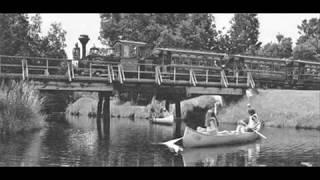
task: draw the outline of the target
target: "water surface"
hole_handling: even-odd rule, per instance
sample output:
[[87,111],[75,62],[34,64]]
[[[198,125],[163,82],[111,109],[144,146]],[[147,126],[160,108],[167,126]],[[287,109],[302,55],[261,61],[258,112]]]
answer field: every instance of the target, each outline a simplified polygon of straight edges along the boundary
[[[111,119],[110,130],[110,136],[103,137],[99,137],[96,128],[96,120],[83,117],[79,118],[69,118],[67,122],[49,122],[47,126],[41,130],[36,132],[19,135],[9,138],[2,138],[0,141],[0,166],[301,166],[305,165],[320,166],[320,131],[314,130],[302,130],[278,128],[266,128],[261,132],[269,138],[266,140],[259,140],[253,143],[243,145],[219,147],[189,149],[185,149],[182,153],[177,154],[170,151],[167,147],[160,145],[156,145],[153,143],[167,141],[174,138],[174,128],[171,126],[155,125],[144,119]],[[223,124],[222,129],[235,129],[234,125],[229,125]]]

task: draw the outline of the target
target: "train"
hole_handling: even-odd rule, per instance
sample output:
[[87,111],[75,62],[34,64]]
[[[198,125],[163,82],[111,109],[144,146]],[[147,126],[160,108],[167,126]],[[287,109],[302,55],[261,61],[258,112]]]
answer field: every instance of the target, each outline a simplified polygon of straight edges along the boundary
[[[97,76],[101,76],[106,72],[101,72],[101,64],[113,63],[122,65],[127,77],[134,76],[134,73],[130,74],[130,72],[137,72],[137,68],[142,72],[141,76],[149,77],[154,75],[145,72],[155,72],[155,65],[161,65],[161,72],[163,72],[164,78],[172,78],[173,71],[178,74],[188,74],[188,67],[193,66],[196,74],[213,73],[218,73],[223,69],[228,77],[234,76],[237,71],[241,75],[246,71],[250,71],[255,82],[257,88],[270,88],[293,89],[309,89],[320,90],[320,62],[316,62],[300,60],[264,57],[235,54],[218,53],[207,51],[192,50],[172,48],[164,48],[154,47],[148,43],[135,41],[121,40],[117,40],[109,49],[113,51],[107,55],[99,55],[99,49],[95,48],[91,49],[88,55],[79,61],[79,67],[88,67],[88,62],[100,62],[99,66],[100,70],[97,69],[93,74]],[[218,80],[211,76],[209,80]],[[205,78],[203,75],[198,78]],[[89,72],[80,72],[84,74]]]

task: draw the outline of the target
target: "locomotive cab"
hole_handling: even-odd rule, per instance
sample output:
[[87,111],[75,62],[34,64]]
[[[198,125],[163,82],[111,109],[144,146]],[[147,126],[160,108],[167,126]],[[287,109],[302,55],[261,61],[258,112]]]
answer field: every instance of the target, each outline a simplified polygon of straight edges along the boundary
[[120,62],[123,68],[126,77],[130,77],[137,76],[136,73],[137,72],[139,67],[139,71],[144,71],[146,67],[144,66],[146,65],[137,65],[140,64],[151,64],[153,63],[152,59],[148,59],[148,58],[151,54],[151,46],[144,42],[131,41],[125,40],[119,40],[114,43],[113,47],[114,51],[114,56],[120,59]]

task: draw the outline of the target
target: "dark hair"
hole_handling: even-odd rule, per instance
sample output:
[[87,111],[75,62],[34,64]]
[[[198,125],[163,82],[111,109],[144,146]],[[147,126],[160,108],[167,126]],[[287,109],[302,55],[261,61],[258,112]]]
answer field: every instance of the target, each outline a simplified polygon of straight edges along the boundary
[[250,109],[249,108],[248,113],[251,115],[255,114],[255,110],[254,109]]

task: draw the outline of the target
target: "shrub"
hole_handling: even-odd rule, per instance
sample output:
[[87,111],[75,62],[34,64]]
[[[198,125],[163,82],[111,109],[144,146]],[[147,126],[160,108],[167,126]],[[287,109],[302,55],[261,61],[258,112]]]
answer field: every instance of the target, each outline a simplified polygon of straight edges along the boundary
[[20,81],[21,82],[11,81],[7,81],[9,82],[2,81],[0,89],[0,134],[4,135],[7,134],[30,130],[40,128],[44,125],[44,120],[45,116],[40,113],[41,106],[45,98],[40,98],[38,91],[37,92],[32,84],[33,83]]

